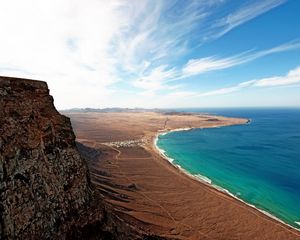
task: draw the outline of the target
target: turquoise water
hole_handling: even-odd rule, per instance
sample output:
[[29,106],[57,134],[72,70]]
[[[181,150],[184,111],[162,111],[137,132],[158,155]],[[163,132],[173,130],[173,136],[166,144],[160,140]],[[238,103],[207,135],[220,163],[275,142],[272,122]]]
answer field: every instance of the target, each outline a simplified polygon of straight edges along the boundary
[[159,136],[157,146],[165,151],[167,156],[174,159],[173,163],[180,166],[192,174],[200,174],[210,179],[213,184],[226,189],[242,200],[268,212],[292,226],[300,229],[300,109],[229,109],[197,110],[193,109],[194,112],[205,112],[227,116],[244,117],[251,119],[251,124],[209,129],[194,129],[189,131],[173,132]]

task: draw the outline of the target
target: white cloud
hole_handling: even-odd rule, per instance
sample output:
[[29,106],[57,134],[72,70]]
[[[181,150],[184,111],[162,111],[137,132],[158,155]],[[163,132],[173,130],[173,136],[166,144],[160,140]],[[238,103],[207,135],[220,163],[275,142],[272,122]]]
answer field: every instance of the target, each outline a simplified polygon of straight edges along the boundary
[[[183,53],[187,34],[191,32],[204,15],[205,9],[216,4],[206,4],[202,2],[190,2],[185,4],[175,16],[163,17],[164,13],[172,8],[175,3],[168,4],[162,1],[152,1],[92,0],[88,1],[80,0],[60,0],[44,1],[32,0],[24,1],[12,0],[0,2],[1,13],[0,18],[0,74],[5,75],[38,79],[47,81],[59,108],[85,106],[101,106],[102,96],[112,92],[108,89],[118,81],[133,81],[132,84],[141,88],[159,88],[161,77],[170,77],[171,71],[165,69],[162,59],[172,56]],[[71,100],[65,99],[67,95],[72,93]],[[160,79],[155,81],[151,80],[151,76]],[[183,45],[179,48],[173,49],[178,45]],[[123,74],[128,78],[122,79]]]
[[149,74],[145,74],[133,82],[133,85],[140,88],[150,90],[157,90],[168,86],[164,86],[164,82],[168,79],[173,78],[177,75],[175,68],[169,69],[168,70],[167,66],[160,66],[158,67],[153,69]]
[[[142,71],[141,71],[139,76],[133,81],[133,86],[146,90],[143,94],[151,95],[155,95],[155,91],[163,89],[167,89],[171,90],[178,87],[178,85],[171,85],[168,83],[175,81],[181,80],[195,75],[199,75],[207,72],[225,69],[240,65],[249,62],[253,61],[256,59],[273,54],[283,52],[300,48],[300,41],[295,41],[284,44],[277,46],[273,48],[255,52],[253,51],[249,51],[239,54],[224,58],[220,58],[213,56],[202,58],[189,60],[182,68],[171,68],[166,65],[162,65],[152,69],[147,73],[144,71],[150,66],[150,62],[145,62],[143,67],[141,67]],[[232,89],[221,89],[214,93],[209,93],[212,95],[219,94],[219,91],[223,92],[231,91],[235,91],[235,87]],[[240,85],[243,87],[244,83]]]
[[222,95],[232,93],[240,90],[250,86],[253,84],[253,81],[246,81],[248,82],[244,82],[231,87],[228,87],[215,90],[204,93],[198,94],[198,96],[205,97],[205,96],[209,96]]
[[177,100],[179,99],[177,98],[183,99],[181,98],[192,97],[196,95],[195,92],[189,91],[176,91],[171,93],[170,93],[166,95],[166,98],[171,98],[171,99],[173,98]]
[[283,44],[270,49],[255,52],[249,51],[243,53],[228,57],[224,58],[218,58],[214,56],[207,57],[203,58],[189,60],[182,70],[182,75],[178,78],[185,78],[194,75],[196,75],[211,71],[219,70],[228,68],[243,64],[254,60],[263,57],[276,53],[283,52],[300,48],[300,41],[296,41]]
[[[300,47],[300,43],[295,42],[279,46],[265,51],[253,52],[247,52],[224,58],[213,56],[197,59],[191,59],[182,66],[176,61],[192,51],[193,46],[202,43],[205,37],[220,35],[285,2],[280,0],[274,0],[256,1],[220,18],[220,13],[226,1],[222,0],[208,1],[186,1],[122,0],[53,0],[49,1],[29,0],[25,1],[12,0],[8,1],[0,1],[0,74],[5,75],[38,79],[47,81],[53,95],[58,108],[83,107],[103,107],[109,105],[113,95],[118,91],[117,85],[120,81],[131,90],[149,96],[155,96],[157,91],[165,91],[168,99],[193,94],[180,90],[181,86],[170,82],[206,72],[232,67],[267,55]],[[216,20],[215,24],[209,24],[211,19]]]
[[127,13],[123,15],[124,21],[128,23],[120,32],[114,42],[114,46],[113,51],[115,56],[120,60],[119,65],[122,70],[137,75],[142,73],[143,67],[145,62],[156,63],[146,68],[149,70],[158,66],[167,64],[172,57],[180,56],[186,52],[186,45],[190,35],[206,16],[212,6],[219,5],[218,1],[208,3],[200,1],[187,1],[180,7],[180,11],[175,7],[178,2],[156,1],[133,1],[123,9]]
[[232,56],[234,57],[223,58],[219,59],[215,57],[208,57],[197,59],[193,59],[189,60],[187,64],[183,67],[182,72],[183,73],[182,77],[186,77],[203,73],[211,71],[223,69],[227,68],[243,63],[243,59],[241,57],[237,56]]
[[290,85],[300,83],[300,66],[298,66],[298,67],[288,72],[289,73],[285,76],[281,76],[266,78],[258,80],[255,81],[253,85],[259,87],[264,87],[281,86]]
[[264,13],[269,11],[274,8],[282,4],[287,1],[285,0],[263,0],[258,2],[252,1],[251,3],[240,8],[234,12],[229,14],[223,18],[222,18],[218,20],[212,25],[211,29],[212,33],[211,32],[211,37],[216,38],[218,38],[235,28],[251,20]]
[[[0,75],[5,75],[46,80],[59,108],[74,106],[83,106],[82,102],[89,105],[98,106],[102,96],[109,92],[107,88],[117,81],[114,66],[116,60],[111,57],[108,52],[110,42],[114,35],[122,26],[122,22],[119,21],[118,12],[119,1],[75,0],[69,0],[61,1],[57,0],[47,1],[30,0],[26,1],[0,1],[1,14],[0,19]],[[69,103],[64,98],[68,93],[72,93]],[[90,98],[86,102],[85,98]]]
[[203,93],[198,94],[197,96],[203,97],[210,96],[222,95],[240,91],[240,90],[252,87],[265,87],[284,86],[291,85],[300,83],[300,66],[298,66],[298,67],[294,69],[289,71],[286,76],[278,76],[266,78],[252,80],[240,83],[234,86],[219,89]]

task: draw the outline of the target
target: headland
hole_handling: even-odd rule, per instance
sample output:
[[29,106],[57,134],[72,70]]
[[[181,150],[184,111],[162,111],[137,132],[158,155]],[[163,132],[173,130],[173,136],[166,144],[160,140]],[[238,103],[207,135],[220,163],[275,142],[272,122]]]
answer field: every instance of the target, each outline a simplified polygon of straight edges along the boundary
[[217,116],[188,114],[184,113],[140,112],[104,113],[95,112],[79,113],[66,113],[71,119],[77,137],[77,141],[92,148],[100,150],[101,154],[89,164],[92,182],[102,191],[104,199],[115,207],[121,217],[139,226],[150,233],[172,239],[300,239],[300,235],[298,231],[249,206],[233,197],[189,176],[166,160],[164,156],[157,150],[154,143],[157,135],[164,132],[196,128],[209,128],[248,123],[248,119],[232,118]]

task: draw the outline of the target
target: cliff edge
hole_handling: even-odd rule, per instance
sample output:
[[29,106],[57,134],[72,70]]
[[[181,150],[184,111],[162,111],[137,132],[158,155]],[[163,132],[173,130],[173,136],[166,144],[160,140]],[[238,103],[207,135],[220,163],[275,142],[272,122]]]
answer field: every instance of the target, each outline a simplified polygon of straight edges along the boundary
[[102,200],[101,195],[95,190],[90,182],[87,164],[78,151],[75,142],[75,138],[69,118],[62,115],[55,109],[52,97],[45,82],[5,77],[0,77],[0,239],[158,239],[155,237],[146,235],[135,226],[128,224],[115,213],[113,207]]
[[1,213],[1,230],[3,238],[21,238],[25,239],[40,238],[53,238],[57,233],[66,231],[69,224],[64,224],[78,217],[90,200],[91,196],[87,166],[80,156],[75,146],[75,138],[69,118],[60,114],[55,108],[46,83],[44,82],[0,77],[0,171]]

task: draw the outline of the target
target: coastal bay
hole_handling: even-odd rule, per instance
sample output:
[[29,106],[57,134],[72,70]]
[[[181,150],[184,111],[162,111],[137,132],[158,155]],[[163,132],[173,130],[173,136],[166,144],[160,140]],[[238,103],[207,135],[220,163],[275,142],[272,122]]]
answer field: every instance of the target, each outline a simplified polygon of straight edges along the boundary
[[101,153],[96,158],[89,162],[89,166],[93,183],[100,189],[106,201],[112,205],[118,212],[120,217],[139,225],[145,230],[166,237],[174,239],[296,239],[300,238],[299,232],[252,208],[230,196],[217,190],[190,177],[164,159],[158,152],[153,143],[158,133],[174,129],[191,128],[208,128],[241,124],[247,123],[248,119],[242,118],[229,118],[218,116],[191,114],[169,113],[136,112],[138,113],[68,113],[77,137],[77,141],[93,149],[97,149]]
[[[251,117],[251,123],[244,125],[238,125],[213,129],[196,129],[192,131],[171,132],[168,134],[160,135],[158,143],[159,147],[166,151],[173,164],[185,169],[191,176],[198,178],[227,193],[243,201],[277,219],[296,228],[300,227],[298,223],[300,218],[298,204],[300,200],[299,184],[300,178],[300,170],[298,149],[300,132],[299,125],[299,119],[300,113],[299,109],[224,109],[222,114],[243,117]],[[209,110],[218,113],[216,109]]]

